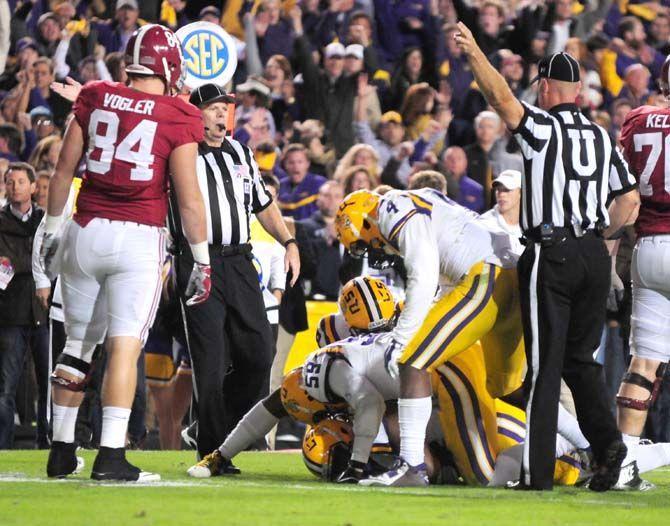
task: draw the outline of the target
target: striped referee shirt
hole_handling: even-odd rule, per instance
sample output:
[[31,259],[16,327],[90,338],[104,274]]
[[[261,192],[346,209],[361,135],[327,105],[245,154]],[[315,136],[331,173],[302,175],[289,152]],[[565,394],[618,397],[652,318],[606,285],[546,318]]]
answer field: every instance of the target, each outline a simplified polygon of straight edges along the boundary
[[[272,203],[272,198],[262,180],[258,166],[250,149],[232,138],[226,138],[220,148],[211,147],[200,142],[196,168],[198,182],[204,201],[206,212],[208,244],[216,246],[236,245],[248,243],[250,239],[250,216],[263,210]],[[170,210],[170,229],[177,241],[184,238],[176,202],[176,198],[172,194]]]
[[525,175],[522,187],[521,225],[524,232],[544,224],[560,227],[577,226],[584,230],[609,226],[607,207],[610,199],[635,188],[636,182],[620,152],[606,130],[587,119],[574,104],[559,104],[547,112],[524,102],[524,115],[517,129],[513,131],[524,156]]

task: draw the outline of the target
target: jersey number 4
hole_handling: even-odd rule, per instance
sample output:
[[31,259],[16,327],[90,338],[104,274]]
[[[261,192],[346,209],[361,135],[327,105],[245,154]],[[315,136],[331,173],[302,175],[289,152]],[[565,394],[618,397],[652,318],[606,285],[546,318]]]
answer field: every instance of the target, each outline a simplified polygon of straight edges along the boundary
[[[110,171],[112,160],[115,159],[135,165],[130,172],[130,179],[134,181],[150,181],[153,176],[153,170],[149,167],[154,161],[154,156],[151,152],[157,127],[156,121],[143,119],[117,146],[119,122],[119,117],[116,113],[100,109],[96,109],[91,113],[88,132],[89,138],[89,148],[87,154],[87,170],[104,176]],[[95,150],[101,150],[97,161],[92,155]],[[104,125],[104,134],[100,134],[101,124]]]
[[650,146],[651,148],[645,165],[640,175],[639,184],[640,195],[649,196],[653,195],[653,189],[650,180],[653,174],[659,159],[662,150],[664,150],[664,165],[663,169],[664,177],[664,188],[666,192],[670,194],[670,135],[667,134],[664,141],[662,132],[652,132],[650,133],[634,134],[634,144],[636,152],[641,152],[644,146]]

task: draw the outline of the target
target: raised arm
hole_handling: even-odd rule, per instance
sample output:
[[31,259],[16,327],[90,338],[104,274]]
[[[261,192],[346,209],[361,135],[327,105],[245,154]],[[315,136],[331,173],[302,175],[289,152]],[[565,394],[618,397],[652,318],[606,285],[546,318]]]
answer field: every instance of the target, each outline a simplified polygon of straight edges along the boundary
[[458,25],[460,32],[455,34],[455,40],[467,58],[479,89],[489,103],[500,116],[509,128],[513,130],[519,126],[524,114],[523,106],[514,96],[506,81],[498,71],[493,67],[477,44],[471,32],[463,23],[459,21]]

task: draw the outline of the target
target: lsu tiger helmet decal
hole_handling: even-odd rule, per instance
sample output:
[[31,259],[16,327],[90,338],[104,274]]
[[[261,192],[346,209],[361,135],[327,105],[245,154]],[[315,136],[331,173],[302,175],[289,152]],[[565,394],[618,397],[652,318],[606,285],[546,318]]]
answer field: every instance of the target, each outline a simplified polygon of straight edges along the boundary
[[353,431],[351,425],[341,420],[333,419],[326,419],[313,426],[308,426],[305,433],[302,447],[304,463],[310,472],[316,476],[326,481],[334,482],[346,468],[350,458],[353,441]]

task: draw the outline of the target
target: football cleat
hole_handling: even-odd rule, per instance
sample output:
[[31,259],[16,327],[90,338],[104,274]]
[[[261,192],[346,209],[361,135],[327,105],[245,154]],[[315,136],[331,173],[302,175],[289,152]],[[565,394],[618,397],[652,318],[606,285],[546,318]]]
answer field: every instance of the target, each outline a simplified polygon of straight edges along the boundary
[[84,467],[84,461],[82,457],[76,456],[77,445],[74,443],[69,443],[54,441],[51,446],[47,466],[47,475],[51,478],[63,478],[69,475],[75,475],[80,473]]
[[654,489],[655,485],[641,478],[639,473],[639,469],[635,460],[621,467],[619,478],[617,482],[612,489],[616,490],[631,491],[648,491]]
[[609,445],[604,454],[603,458],[593,463],[592,469],[594,473],[589,482],[588,486],[592,491],[601,492],[611,489],[617,482],[619,478],[622,463],[627,453],[627,449],[624,443],[620,440],[616,440]]
[[241,471],[228,460],[223,457],[218,449],[207,455],[199,462],[187,470],[187,474],[194,478],[209,478],[214,476],[227,475],[234,475],[241,474]]
[[415,466],[411,466],[401,459],[398,459],[391,469],[380,475],[359,481],[359,485],[366,486],[384,486],[407,487],[424,487],[429,485],[429,482],[425,463]]
[[129,463],[125,457],[125,448],[116,448],[100,447],[92,468],[91,478],[100,481],[116,481],[139,482],[156,482],[161,480],[161,475],[143,471],[139,468]]
[[337,483],[350,484],[357,484],[361,480],[366,477],[367,473],[367,468],[366,464],[354,461],[350,461],[347,467],[337,478],[335,482]]

